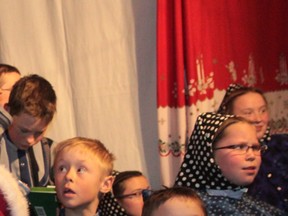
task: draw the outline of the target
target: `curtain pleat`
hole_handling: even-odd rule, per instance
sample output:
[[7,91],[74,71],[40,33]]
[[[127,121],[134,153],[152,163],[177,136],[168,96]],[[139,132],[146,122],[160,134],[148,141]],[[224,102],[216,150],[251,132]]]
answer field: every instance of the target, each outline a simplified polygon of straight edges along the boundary
[[[288,5],[286,0],[272,1],[256,1],[218,0],[214,1],[204,0],[195,1],[185,0],[158,0],[157,19],[157,92],[159,147],[163,181],[167,185],[172,185],[178,172],[177,168],[185,152],[185,146],[190,135],[197,115],[202,112],[217,110],[227,86],[231,83],[239,83],[244,85],[257,87],[267,92],[269,104],[271,111],[271,124],[273,132],[287,131],[288,113],[286,105],[288,98],[284,95],[288,88],[287,56],[288,52]],[[284,108],[280,114],[275,112],[275,103]],[[271,96],[270,92],[275,92]]]

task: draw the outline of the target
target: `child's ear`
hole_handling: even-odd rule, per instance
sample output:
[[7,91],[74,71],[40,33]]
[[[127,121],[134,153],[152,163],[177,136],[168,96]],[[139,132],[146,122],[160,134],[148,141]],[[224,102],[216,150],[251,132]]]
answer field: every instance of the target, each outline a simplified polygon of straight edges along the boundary
[[111,191],[114,180],[114,176],[113,176],[109,175],[111,176],[106,176],[102,182],[100,189],[101,194],[102,193],[106,193],[110,191]]
[[9,114],[10,112],[10,107],[7,102],[6,104],[5,102],[4,107],[4,108]]

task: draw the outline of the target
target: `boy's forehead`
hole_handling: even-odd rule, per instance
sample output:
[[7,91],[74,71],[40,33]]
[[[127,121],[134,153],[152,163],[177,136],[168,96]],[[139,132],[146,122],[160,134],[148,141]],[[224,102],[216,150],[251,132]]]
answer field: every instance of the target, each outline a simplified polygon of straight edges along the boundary
[[24,112],[20,112],[19,114],[15,115],[13,115],[13,119],[12,124],[22,128],[25,129],[33,129],[37,128],[42,130],[46,129],[49,123],[44,120],[46,119],[42,119],[38,117],[35,117],[31,115]]
[[13,84],[20,79],[20,74],[19,74],[16,72],[11,72],[9,73],[2,73],[0,76],[0,85],[5,83],[9,82]]
[[95,154],[88,149],[86,149],[88,148],[82,145],[66,145],[68,146],[64,146],[64,147],[61,151],[61,152],[66,153],[70,153],[75,152],[79,154],[80,155],[85,155],[87,157],[94,157],[96,158]]
[[83,148],[80,147],[82,146],[65,146],[65,147],[61,149],[58,153],[56,151],[56,156],[58,159],[63,158],[65,158],[71,161],[86,162],[91,162],[96,165],[100,163],[97,156],[92,152],[87,149]]

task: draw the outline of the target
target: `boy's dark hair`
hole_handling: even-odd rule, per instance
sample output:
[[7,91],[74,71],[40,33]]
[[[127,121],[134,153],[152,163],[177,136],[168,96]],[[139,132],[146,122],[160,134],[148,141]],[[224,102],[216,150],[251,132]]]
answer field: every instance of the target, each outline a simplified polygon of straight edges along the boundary
[[20,74],[20,72],[16,67],[6,64],[0,64],[0,76],[4,73],[16,72],[16,73]]
[[125,191],[124,182],[125,181],[131,178],[136,177],[143,176],[143,174],[139,171],[123,171],[116,175],[112,188],[114,197],[118,197],[124,194],[122,193]]
[[201,198],[200,197],[193,189],[184,187],[174,186],[175,187],[162,189],[154,192],[153,193],[144,203],[143,209],[142,212],[142,216],[151,216],[155,210],[156,210],[163,204],[168,200],[174,198],[182,198],[186,200],[189,199],[194,201],[197,202],[203,211],[204,216],[207,216],[207,212],[204,204]]
[[51,84],[47,80],[40,76],[35,74],[34,74],[23,77],[15,83],[12,89],[8,102],[9,112],[12,116],[20,114],[22,112],[26,113],[34,117],[39,117],[46,120],[47,122],[51,121],[56,111],[56,95],[54,90]]

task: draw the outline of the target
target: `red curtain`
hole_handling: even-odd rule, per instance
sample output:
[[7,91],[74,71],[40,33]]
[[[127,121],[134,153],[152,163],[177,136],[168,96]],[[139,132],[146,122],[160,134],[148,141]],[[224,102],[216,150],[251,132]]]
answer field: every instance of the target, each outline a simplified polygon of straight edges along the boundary
[[[250,86],[255,86],[265,91],[278,91],[288,89],[287,55],[288,51],[288,0],[213,0],[158,0],[157,19],[157,86],[159,129],[159,151],[162,163],[163,184],[172,184],[183,155],[185,151],[185,145],[193,127],[193,121],[199,112],[216,110],[224,90],[229,84],[235,82]],[[171,172],[167,177],[167,172]]]

